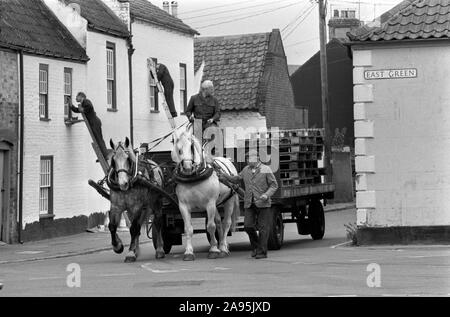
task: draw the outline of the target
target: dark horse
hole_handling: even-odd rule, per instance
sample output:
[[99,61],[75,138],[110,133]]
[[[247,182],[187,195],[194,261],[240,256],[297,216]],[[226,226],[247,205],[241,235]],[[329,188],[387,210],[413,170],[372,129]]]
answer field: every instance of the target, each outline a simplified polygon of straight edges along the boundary
[[125,262],[135,262],[139,254],[139,237],[143,223],[148,220],[150,215],[154,213],[153,230],[157,231],[156,252],[156,259],[164,258],[162,231],[162,195],[148,186],[146,186],[135,180],[142,179],[162,188],[164,182],[162,170],[155,162],[138,158],[130,146],[130,142],[127,137],[125,143],[119,142],[116,146],[111,139],[110,144],[113,151],[108,157],[108,161],[111,167],[108,177],[108,184],[111,190],[110,194],[111,208],[109,214],[110,221],[109,228],[111,234],[113,250],[120,255],[124,249],[122,242],[118,236],[117,231],[121,218],[123,212],[126,211],[131,223],[130,233],[131,237],[131,242]]

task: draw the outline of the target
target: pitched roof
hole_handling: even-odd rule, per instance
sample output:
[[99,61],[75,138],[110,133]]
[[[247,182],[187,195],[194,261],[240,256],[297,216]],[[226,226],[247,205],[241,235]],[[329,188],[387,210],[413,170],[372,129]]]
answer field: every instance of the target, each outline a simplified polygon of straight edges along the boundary
[[68,59],[87,62],[88,58],[85,51],[82,47],[65,27],[59,21],[43,2],[39,0],[0,0],[0,7],[0,45],[12,48],[23,49],[24,52],[52,57]]
[[153,4],[147,0],[130,0],[130,5],[131,13],[132,17],[154,24],[171,29],[173,29],[185,33],[193,35],[199,35],[198,31],[194,30],[180,19],[173,16],[157,6]]
[[79,5],[81,10],[80,11],[81,16],[88,21],[88,27],[93,30],[104,33],[120,37],[125,38],[129,36],[129,32],[127,27],[117,16],[113,11],[100,0],[61,0],[67,5],[74,3]]
[[258,109],[257,101],[260,91],[260,81],[264,71],[265,57],[268,51],[270,38],[272,33],[258,33],[254,34],[249,34],[229,36],[211,37],[202,37],[196,38],[194,43],[195,69],[199,68],[203,61],[205,61],[204,75],[202,80],[212,80],[215,86],[215,93],[221,104],[222,110],[227,110]]
[[423,39],[436,38],[450,38],[450,0],[406,0],[384,14],[380,18],[380,27],[358,29],[358,32],[348,34],[352,41],[379,41]]

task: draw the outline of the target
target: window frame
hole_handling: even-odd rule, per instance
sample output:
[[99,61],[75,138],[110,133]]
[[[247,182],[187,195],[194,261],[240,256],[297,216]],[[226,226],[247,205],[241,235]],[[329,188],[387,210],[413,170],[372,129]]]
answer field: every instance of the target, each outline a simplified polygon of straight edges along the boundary
[[[54,196],[54,156],[40,156],[39,183],[39,215],[44,217],[54,215],[54,204],[53,200]],[[43,176],[42,165],[43,161],[50,161],[50,165],[49,178],[50,185],[46,186],[42,185],[42,174]],[[41,190],[44,188],[48,188],[47,204],[47,211],[41,210]]]
[[[182,112],[185,113],[187,109],[187,103],[188,105],[187,96],[187,67],[186,63],[181,63],[179,64],[180,68],[180,100],[181,98],[181,96],[183,96],[183,100],[181,100],[180,101],[180,105],[182,109]],[[184,70],[184,88],[182,87],[181,80],[182,80],[181,75],[181,70]]]
[[[67,97],[71,97],[69,98],[72,99],[73,93],[73,68],[65,67],[64,70],[64,92],[63,90],[64,96],[64,119],[67,120],[71,120],[72,118],[72,112],[67,102],[66,101]],[[66,79],[66,74],[70,74],[70,94],[68,94],[66,90],[67,86]]]
[[[158,78],[154,79],[152,76],[150,72],[149,73],[149,94],[150,112],[153,113],[159,113],[159,93],[158,88],[156,83],[157,79]],[[154,96],[153,98],[155,104],[153,108],[151,103],[152,99],[152,87],[154,90]],[[156,58],[151,58],[156,66],[157,62],[158,64],[158,59]],[[151,84],[154,82],[154,85]]]
[[[106,68],[107,72],[106,76],[107,88],[107,102],[108,110],[113,112],[117,111],[117,74],[116,51],[116,44],[108,41],[107,43],[106,41]],[[109,51],[112,51],[112,57],[113,61],[112,62],[113,74],[112,79],[107,75],[109,75],[108,68],[111,64],[108,64],[108,55]],[[112,97],[111,104],[108,103],[108,97],[109,95],[108,86],[111,81],[112,83]]]
[[[42,121],[48,121],[49,119],[49,65],[47,64],[39,64],[39,83],[38,87],[39,91],[39,119]],[[45,103],[43,106],[41,103],[41,97],[45,97]],[[45,72],[45,82],[41,76],[41,72]],[[45,93],[42,89],[43,85],[44,82],[45,83],[45,87],[46,89]],[[42,111],[41,107],[44,107],[44,114],[42,114]]]

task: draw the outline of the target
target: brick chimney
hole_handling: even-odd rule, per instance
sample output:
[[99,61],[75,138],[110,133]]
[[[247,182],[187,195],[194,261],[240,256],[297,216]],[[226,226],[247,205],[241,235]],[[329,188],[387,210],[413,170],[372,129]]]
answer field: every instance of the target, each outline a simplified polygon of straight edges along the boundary
[[178,5],[177,1],[173,1],[172,0],[171,5],[172,16],[177,17],[178,17]]
[[170,10],[169,1],[164,1],[163,4],[163,10],[170,14]]
[[361,25],[360,21],[356,17],[356,9],[348,9],[342,10],[334,9],[333,14],[328,23],[329,31],[329,39],[338,38],[347,38],[346,33],[353,30],[353,29],[357,28]]
[[128,28],[130,31],[131,23],[130,0],[101,0],[125,23]]

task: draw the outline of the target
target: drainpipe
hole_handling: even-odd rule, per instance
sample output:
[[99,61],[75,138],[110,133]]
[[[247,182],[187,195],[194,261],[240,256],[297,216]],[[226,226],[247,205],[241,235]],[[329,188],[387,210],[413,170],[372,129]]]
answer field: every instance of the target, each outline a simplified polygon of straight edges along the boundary
[[21,245],[23,243],[22,238],[23,207],[23,164],[24,132],[24,77],[23,56],[23,52],[21,49],[18,53],[19,61],[19,75],[20,77],[19,82],[20,100],[18,120],[19,122],[19,151],[18,155],[19,159],[18,170],[18,218],[19,216],[18,225],[18,241]]
[[129,89],[130,117],[130,140],[132,145],[134,145],[134,127],[133,120],[134,122],[133,107],[133,83],[132,60],[132,56],[135,50],[133,46],[132,39],[132,21],[130,21],[130,25],[129,29],[130,35],[127,40],[128,48],[128,56],[129,78]]

